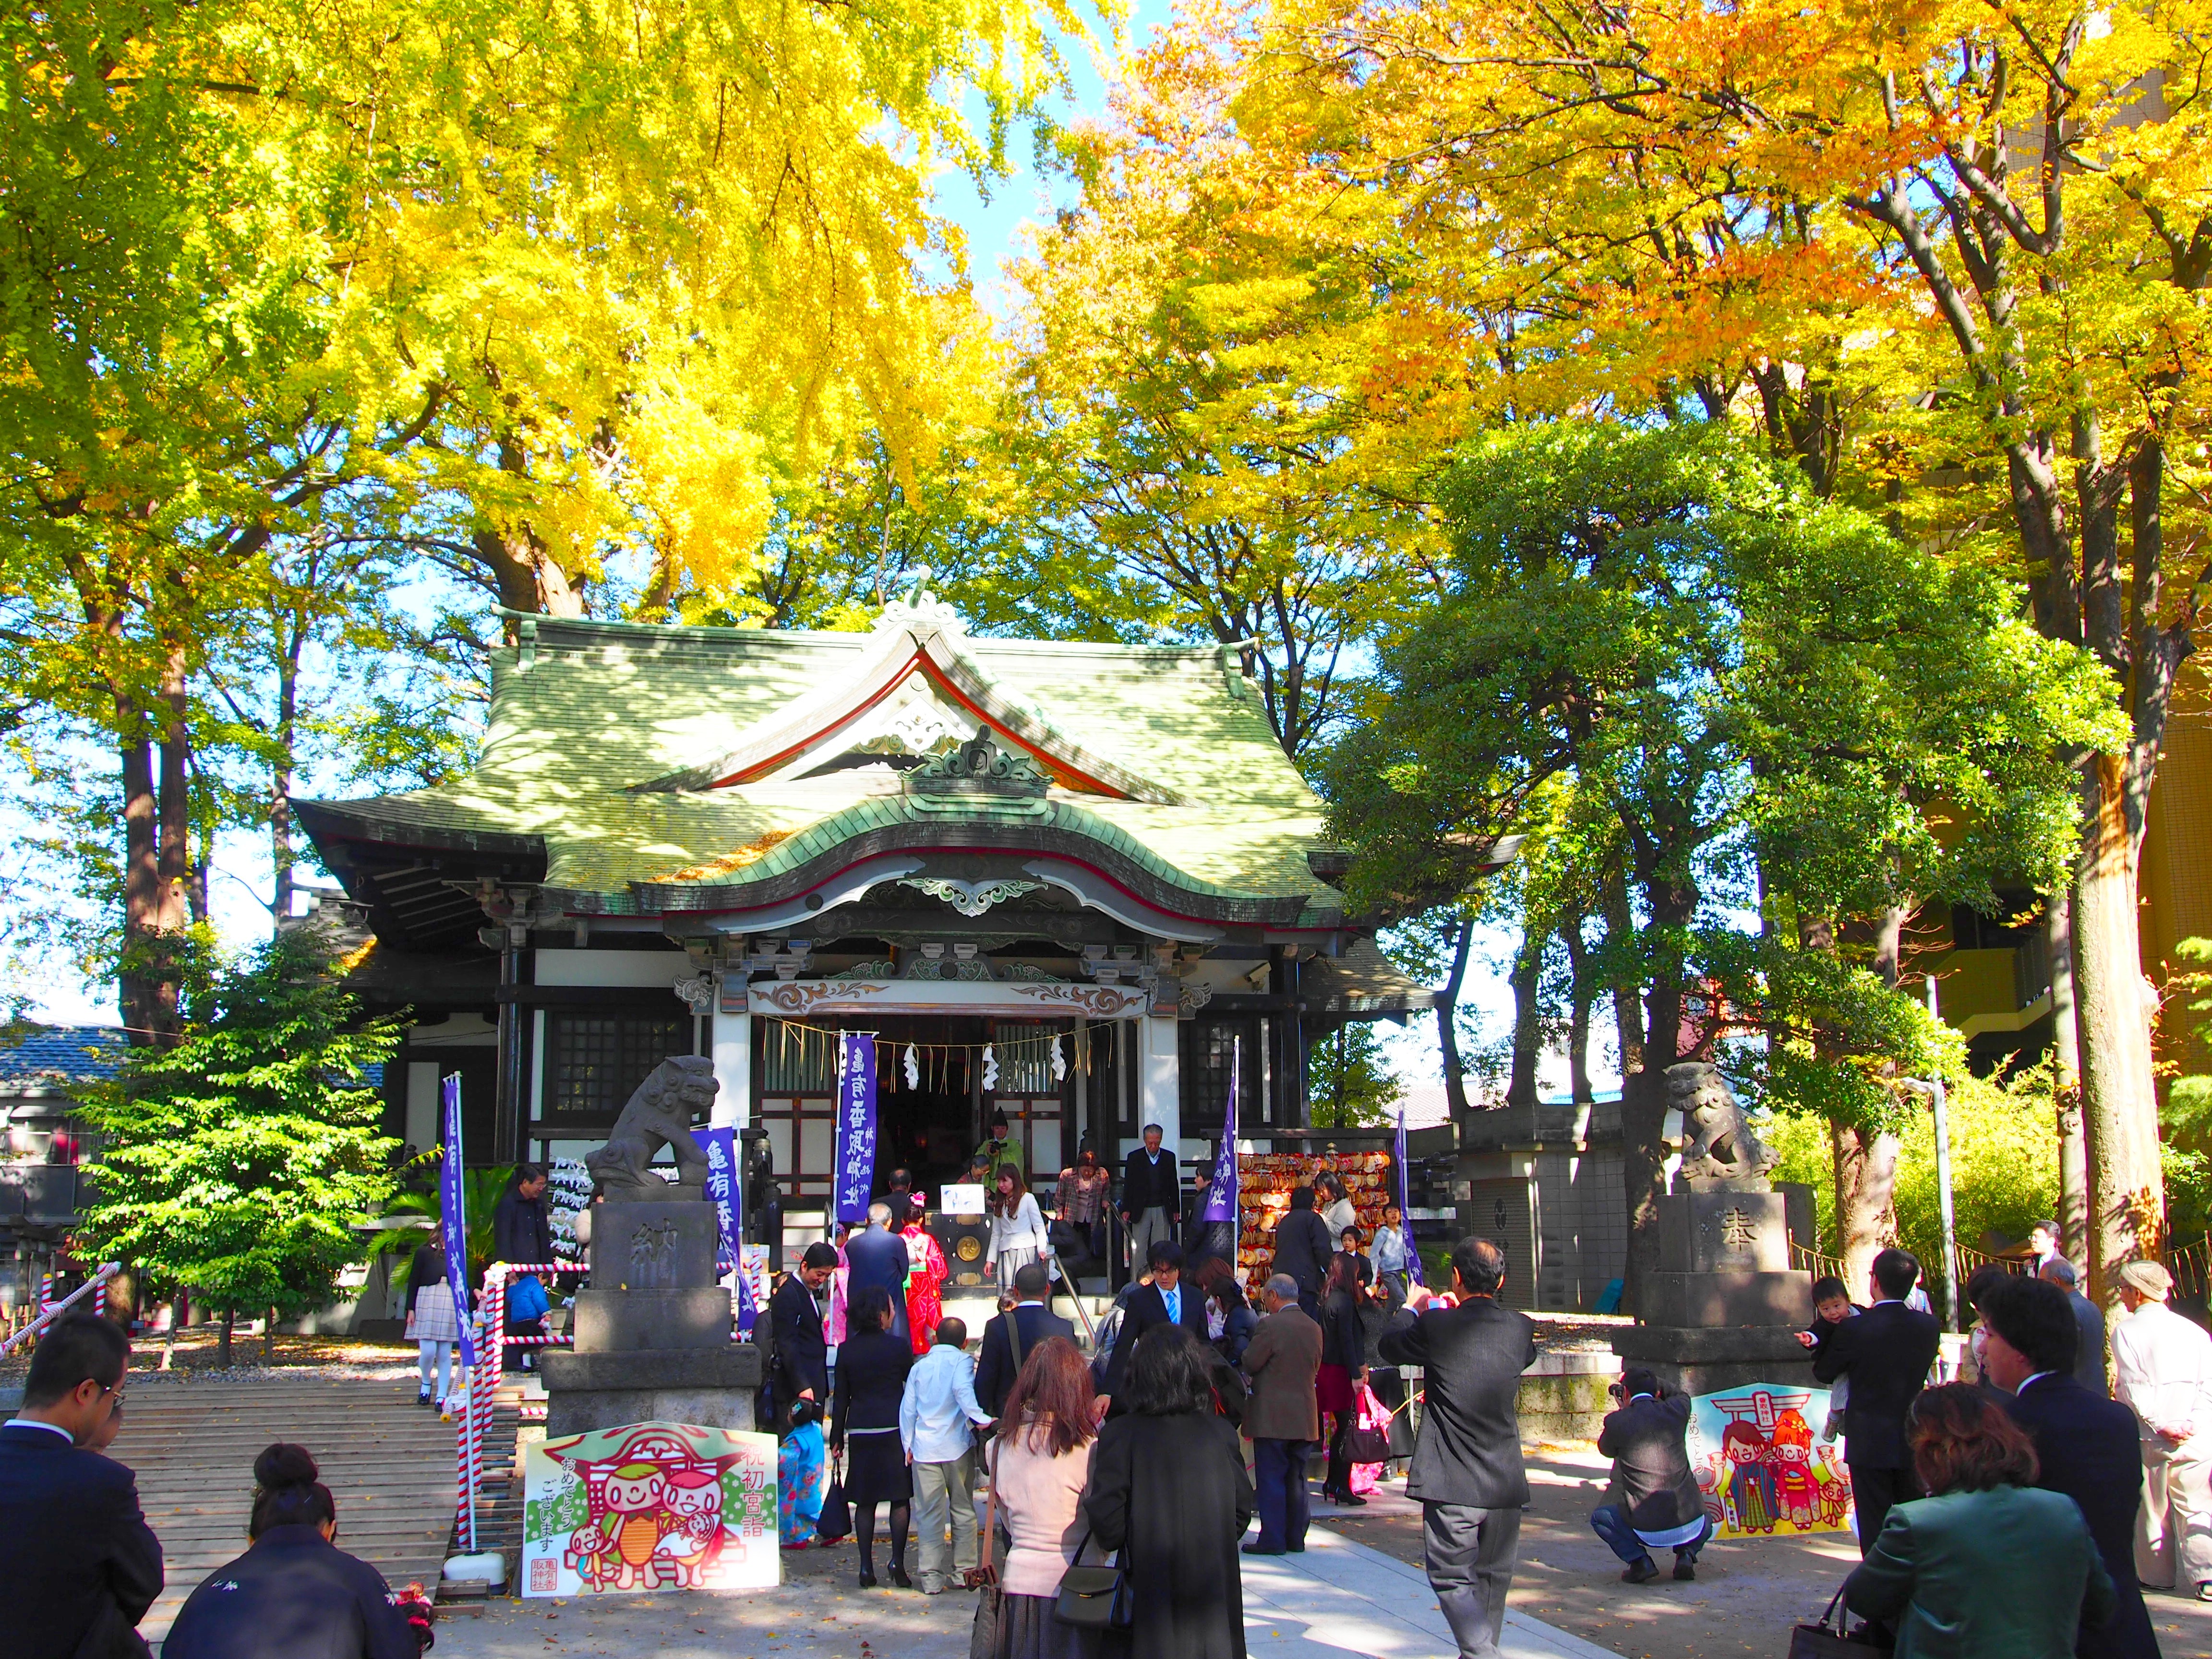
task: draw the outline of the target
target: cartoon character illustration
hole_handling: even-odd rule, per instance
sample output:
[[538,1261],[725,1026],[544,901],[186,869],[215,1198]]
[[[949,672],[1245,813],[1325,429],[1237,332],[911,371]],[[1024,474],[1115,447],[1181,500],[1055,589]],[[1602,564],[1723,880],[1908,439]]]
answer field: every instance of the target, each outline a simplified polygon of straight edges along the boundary
[[609,1472],[604,1484],[604,1509],[595,1504],[592,1522],[577,1532],[573,1547],[580,1576],[594,1589],[650,1588],[654,1581],[649,1570],[663,1532],[665,1478],[658,1466],[635,1462]]
[[1711,1459],[1699,1460],[1692,1474],[1699,1490],[1705,1514],[1717,1529],[1727,1522],[1726,1508],[1718,1491],[1719,1474]]
[[724,1547],[721,1481],[714,1471],[694,1467],[676,1471],[666,1478],[667,1528],[657,1543],[656,1582],[685,1589],[700,1588]]
[[1822,1522],[1830,1527],[1842,1527],[1853,1500],[1847,1473],[1839,1464],[1833,1445],[1820,1446],[1813,1471],[1818,1487]]
[[1739,1531],[1772,1534],[1778,1517],[1775,1483],[1769,1462],[1771,1447],[1753,1423],[1735,1419],[1723,1431],[1723,1465],[1733,1469],[1727,1486]]
[[1777,1414],[1772,1435],[1771,1455],[1775,1492],[1779,1516],[1798,1530],[1810,1531],[1814,1527],[1820,1507],[1813,1466],[1811,1428],[1801,1413],[1795,1409],[1785,1409]]

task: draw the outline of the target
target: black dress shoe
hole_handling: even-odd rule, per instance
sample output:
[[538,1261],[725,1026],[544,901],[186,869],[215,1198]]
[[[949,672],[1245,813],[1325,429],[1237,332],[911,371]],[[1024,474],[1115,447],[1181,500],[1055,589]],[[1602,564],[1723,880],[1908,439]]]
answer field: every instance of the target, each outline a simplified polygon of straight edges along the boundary
[[1640,1559],[1620,1575],[1623,1583],[1639,1584],[1651,1581],[1658,1576],[1658,1569],[1656,1563],[1648,1554]]
[[1346,1491],[1338,1494],[1334,1501],[1341,1506],[1358,1507],[1365,1507],[1369,1501],[1366,1498]]
[[911,1590],[914,1587],[908,1574],[902,1565],[895,1565],[889,1569],[889,1577],[893,1586],[901,1589]]
[[1673,1577],[1679,1582],[1693,1582],[1696,1577],[1695,1564],[1690,1559],[1678,1557],[1673,1568]]
[[1285,1550],[1261,1547],[1256,1542],[1247,1542],[1241,1547],[1241,1553],[1248,1555],[1264,1556],[1277,1556],[1285,1553]]
[[867,1589],[877,1587],[878,1580],[872,1572],[863,1571],[857,1574],[857,1581],[860,1588]]

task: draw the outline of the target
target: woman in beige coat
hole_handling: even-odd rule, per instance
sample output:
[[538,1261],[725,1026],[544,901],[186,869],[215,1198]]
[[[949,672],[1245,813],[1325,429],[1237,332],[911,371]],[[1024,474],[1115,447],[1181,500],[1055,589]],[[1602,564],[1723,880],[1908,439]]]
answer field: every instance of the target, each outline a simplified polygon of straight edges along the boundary
[[995,1510],[1012,1542],[1000,1573],[1003,1598],[996,1659],[1093,1659],[1097,1649],[1094,1633],[1058,1622],[1053,1612],[1060,1579],[1084,1534],[1078,1512],[1089,1474],[1095,1435],[1091,1379],[1088,1366],[1071,1340],[1052,1336],[1031,1349],[1006,1401],[991,1453]]

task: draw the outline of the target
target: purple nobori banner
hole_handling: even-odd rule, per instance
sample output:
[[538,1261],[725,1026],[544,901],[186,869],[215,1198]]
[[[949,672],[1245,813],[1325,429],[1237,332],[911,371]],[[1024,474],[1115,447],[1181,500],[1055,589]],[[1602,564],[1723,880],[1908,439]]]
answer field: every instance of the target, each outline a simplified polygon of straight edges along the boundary
[[749,1282],[743,1270],[742,1186],[736,1175],[737,1161],[734,1127],[723,1126],[693,1133],[708,1162],[707,1193],[717,1212],[720,1232],[720,1258],[737,1267],[738,1307],[737,1322],[739,1333],[750,1335],[757,1317]]
[[833,1224],[865,1222],[873,1184],[877,1134],[876,1045],[873,1033],[847,1032],[842,1035],[837,1114],[835,1124],[833,1179]]
[[469,1313],[467,1225],[465,1212],[459,1075],[448,1075],[443,1081],[444,1145],[440,1176],[441,1243],[447,1256],[447,1277],[453,1297],[461,1364],[475,1365],[474,1341]]
[[1399,1109],[1394,1152],[1396,1174],[1397,1202],[1401,1215],[1400,1229],[1405,1240],[1407,1276],[1413,1284],[1425,1284],[1421,1261],[1414,1243],[1408,1200],[1409,1181],[1404,1107],[1401,1103]]
[[1232,1039],[1232,1060],[1223,1132],[1208,1196],[1201,1218],[1207,1223],[1238,1222],[1238,1187],[1236,1144],[1238,1127],[1238,1091],[1241,1077],[1241,1036]]

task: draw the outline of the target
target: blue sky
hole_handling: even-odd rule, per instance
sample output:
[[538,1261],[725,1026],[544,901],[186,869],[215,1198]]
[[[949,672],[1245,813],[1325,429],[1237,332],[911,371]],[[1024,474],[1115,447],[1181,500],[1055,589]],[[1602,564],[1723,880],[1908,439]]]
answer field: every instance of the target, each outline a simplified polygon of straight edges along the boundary
[[[1048,219],[1061,198],[1073,198],[1066,181],[1042,179],[1033,165],[1033,133],[1022,130],[1008,143],[1012,176],[994,182],[987,198],[963,173],[948,173],[937,181],[937,204],[941,214],[963,228],[969,240],[970,270],[980,302],[1001,321],[1008,316],[1009,297],[999,274],[1005,260],[1023,252],[1023,226]],[[1097,61],[1079,44],[1068,50],[1072,94],[1053,100],[1048,112],[1052,119],[1063,125],[1105,112],[1109,86],[1119,70],[1119,60]],[[1174,9],[1168,0],[1130,0],[1119,53],[1125,58],[1140,52],[1169,21]],[[1100,52],[1111,54],[1115,48],[1102,40]]]

